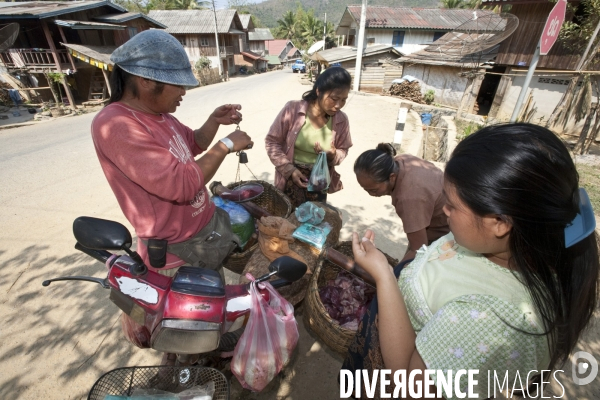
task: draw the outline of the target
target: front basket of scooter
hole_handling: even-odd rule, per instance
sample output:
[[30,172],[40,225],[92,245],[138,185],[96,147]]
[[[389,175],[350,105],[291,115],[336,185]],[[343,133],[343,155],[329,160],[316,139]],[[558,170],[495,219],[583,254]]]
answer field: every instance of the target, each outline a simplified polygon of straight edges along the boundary
[[173,398],[177,398],[176,394],[188,389],[214,382],[215,391],[212,400],[229,400],[229,384],[225,376],[217,369],[205,367],[189,366],[172,367],[168,366],[159,366],[157,367],[130,367],[115,369],[103,375],[93,386],[88,396],[88,400],[125,399],[133,395],[136,391],[153,389],[174,394]]

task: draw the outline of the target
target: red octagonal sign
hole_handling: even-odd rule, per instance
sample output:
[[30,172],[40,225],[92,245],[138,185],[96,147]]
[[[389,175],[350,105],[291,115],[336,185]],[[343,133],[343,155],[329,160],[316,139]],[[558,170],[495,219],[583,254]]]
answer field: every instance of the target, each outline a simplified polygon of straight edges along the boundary
[[544,27],[540,42],[540,55],[546,55],[557,40],[561,28],[564,22],[567,2],[567,0],[559,0],[550,13]]

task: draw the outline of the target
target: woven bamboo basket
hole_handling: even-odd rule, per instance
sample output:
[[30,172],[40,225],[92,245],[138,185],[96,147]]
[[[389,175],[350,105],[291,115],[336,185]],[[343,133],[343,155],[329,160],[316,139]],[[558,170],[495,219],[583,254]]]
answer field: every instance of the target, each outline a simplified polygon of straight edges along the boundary
[[[319,262],[309,284],[305,298],[305,309],[303,314],[304,324],[310,328],[322,341],[325,344],[338,354],[345,355],[349,346],[354,338],[356,331],[343,328],[330,317],[322,303],[319,294],[319,289],[325,286],[328,281],[336,277],[341,268],[327,260],[322,258]],[[332,247],[345,255],[353,259],[352,246],[352,242],[348,241],[343,241]],[[384,253],[390,265],[395,266],[398,262],[397,260]]]
[[[265,181],[257,180],[259,181],[244,181],[228,184],[227,187],[231,189],[246,183],[260,183],[264,188],[264,192],[258,197],[252,201],[269,212],[273,215],[278,217],[287,218],[292,211],[292,206],[289,198],[273,185]],[[224,262],[223,267],[239,274],[243,271],[245,266],[254,252],[259,247],[257,242],[245,251],[241,252],[233,252]]]

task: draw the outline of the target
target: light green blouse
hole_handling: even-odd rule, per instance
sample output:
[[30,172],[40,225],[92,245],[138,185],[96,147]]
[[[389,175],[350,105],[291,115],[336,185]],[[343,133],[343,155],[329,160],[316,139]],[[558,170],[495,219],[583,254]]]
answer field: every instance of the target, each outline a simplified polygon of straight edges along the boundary
[[319,142],[323,151],[327,152],[331,149],[332,131],[332,118],[329,118],[328,122],[320,129],[314,128],[308,118],[306,118],[305,123],[299,132],[295,142],[294,155],[294,163],[305,164],[312,164],[316,163],[317,155],[314,150],[314,146],[315,142]]
[[[501,384],[507,371],[511,389],[518,370],[524,385],[528,373],[532,370],[548,369],[550,359],[547,338],[543,333],[543,325],[524,286],[512,271],[494,264],[482,255],[474,253],[456,244],[452,232],[418,251],[415,260],[400,274],[399,285],[404,297],[412,325],[417,334],[416,347],[428,369],[447,371],[478,369],[476,392],[480,398],[488,398],[488,370],[491,374],[490,386],[493,395],[494,370]],[[466,393],[467,379],[464,375],[461,380],[461,387]],[[530,336],[515,329],[537,334]]]

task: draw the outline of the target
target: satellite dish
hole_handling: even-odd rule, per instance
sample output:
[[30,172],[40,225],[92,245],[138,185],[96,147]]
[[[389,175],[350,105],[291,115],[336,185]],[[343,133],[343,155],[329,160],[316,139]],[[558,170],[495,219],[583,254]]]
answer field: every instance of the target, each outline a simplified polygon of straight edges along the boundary
[[13,45],[17,38],[19,33],[20,27],[18,23],[11,23],[0,29],[0,51],[4,51]]
[[483,51],[491,48],[500,43],[510,36],[517,28],[519,24],[519,20],[515,15],[507,13],[496,14],[482,10],[473,11],[473,18],[460,25],[451,32],[447,33],[435,42],[424,49],[425,51],[453,55],[467,55]]
[[307,51],[307,55],[311,55],[317,51],[318,51],[324,48],[325,41],[321,40],[312,45]]

